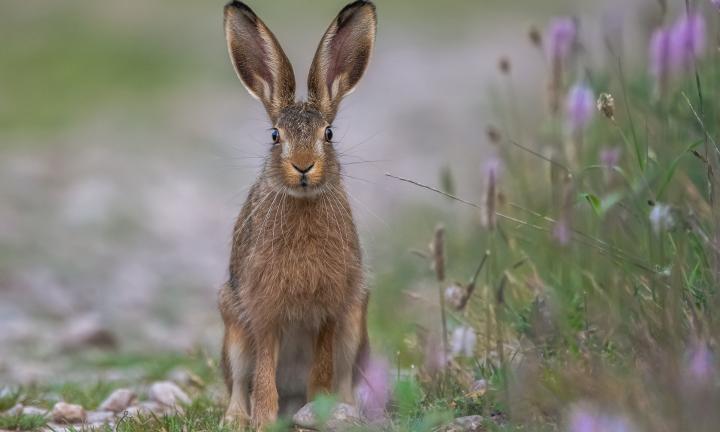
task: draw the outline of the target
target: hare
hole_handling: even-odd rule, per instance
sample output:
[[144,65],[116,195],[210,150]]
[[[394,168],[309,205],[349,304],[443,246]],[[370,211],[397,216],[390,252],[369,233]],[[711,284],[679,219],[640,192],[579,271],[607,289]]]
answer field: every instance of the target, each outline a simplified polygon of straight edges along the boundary
[[364,284],[359,240],[342,179],[342,168],[334,147],[332,124],[342,99],[353,91],[366,70],[374,44],[376,28],[375,6],[369,1],[356,1],[343,8],[322,37],[309,73],[307,101],[295,102],[295,79],[291,64],[273,34],[247,5],[234,0],[224,8],[224,23],[230,56],[238,76],[251,95],[263,103],[273,127],[269,133],[272,144],[259,176],[251,188],[234,229],[228,281],[219,292],[219,307],[225,326],[222,354],[222,368],[230,396],[225,421],[262,427],[324,392],[337,393],[342,401],[353,404],[353,388],[368,354],[366,319],[368,293]]

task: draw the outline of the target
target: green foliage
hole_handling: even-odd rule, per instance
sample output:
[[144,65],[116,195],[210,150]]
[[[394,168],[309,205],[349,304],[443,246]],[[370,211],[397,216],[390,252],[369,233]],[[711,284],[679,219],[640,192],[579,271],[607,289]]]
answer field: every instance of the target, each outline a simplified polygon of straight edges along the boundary
[[0,429],[7,430],[11,430],[34,431],[39,429],[46,425],[47,421],[42,415],[0,415]]
[[15,406],[19,399],[21,394],[19,389],[9,389],[3,391],[0,395],[0,412],[3,412]]

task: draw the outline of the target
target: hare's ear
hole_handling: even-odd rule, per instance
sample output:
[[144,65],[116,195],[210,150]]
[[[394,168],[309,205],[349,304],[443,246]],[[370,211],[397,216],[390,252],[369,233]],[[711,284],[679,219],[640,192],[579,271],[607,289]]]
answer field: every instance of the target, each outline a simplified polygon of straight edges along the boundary
[[262,101],[269,115],[274,122],[282,109],[295,101],[295,79],[291,64],[273,34],[248,6],[239,1],[232,1],[225,6],[224,13],[224,23],[229,52],[235,69],[240,79],[252,96]]
[[331,122],[336,115],[339,104],[343,97],[352,92],[362,77],[368,65],[375,40],[376,26],[376,17],[375,6],[369,1],[358,0],[344,7],[328,28],[320,42],[311,67],[308,80],[310,102],[316,105],[325,116],[327,121]]

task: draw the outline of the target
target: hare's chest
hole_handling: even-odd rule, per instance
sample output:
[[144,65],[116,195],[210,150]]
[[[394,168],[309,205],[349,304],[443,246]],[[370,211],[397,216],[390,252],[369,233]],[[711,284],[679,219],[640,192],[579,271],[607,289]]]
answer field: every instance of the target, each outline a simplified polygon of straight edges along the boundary
[[338,314],[353,294],[355,280],[359,278],[359,257],[356,234],[346,218],[335,218],[324,216],[324,209],[320,208],[308,214],[299,213],[278,216],[272,227],[264,230],[262,237],[256,238],[252,262],[251,289],[261,291],[263,295],[256,297],[283,307],[279,310],[285,318],[291,321],[304,320]]

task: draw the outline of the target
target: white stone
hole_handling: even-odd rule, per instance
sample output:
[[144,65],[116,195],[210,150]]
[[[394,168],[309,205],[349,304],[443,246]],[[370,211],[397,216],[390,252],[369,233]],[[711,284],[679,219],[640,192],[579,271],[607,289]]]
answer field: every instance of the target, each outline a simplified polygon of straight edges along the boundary
[[98,424],[102,425],[111,422],[115,417],[115,413],[110,411],[91,411],[87,413],[86,420],[87,424]]
[[148,395],[151,401],[153,401],[168,407],[178,408],[182,405],[186,405],[191,403],[190,399],[182,389],[174,383],[169,381],[163,381],[161,382],[156,382],[150,387]]
[[136,399],[137,397],[136,393],[129,389],[123,389],[118,389],[112,392],[100,405],[98,409],[100,411],[110,411],[116,413],[121,412],[128,408]]
[[52,417],[54,422],[63,424],[84,423],[86,419],[86,413],[83,407],[79,405],[62,402],[57,402],[53,408],[52,413]]

